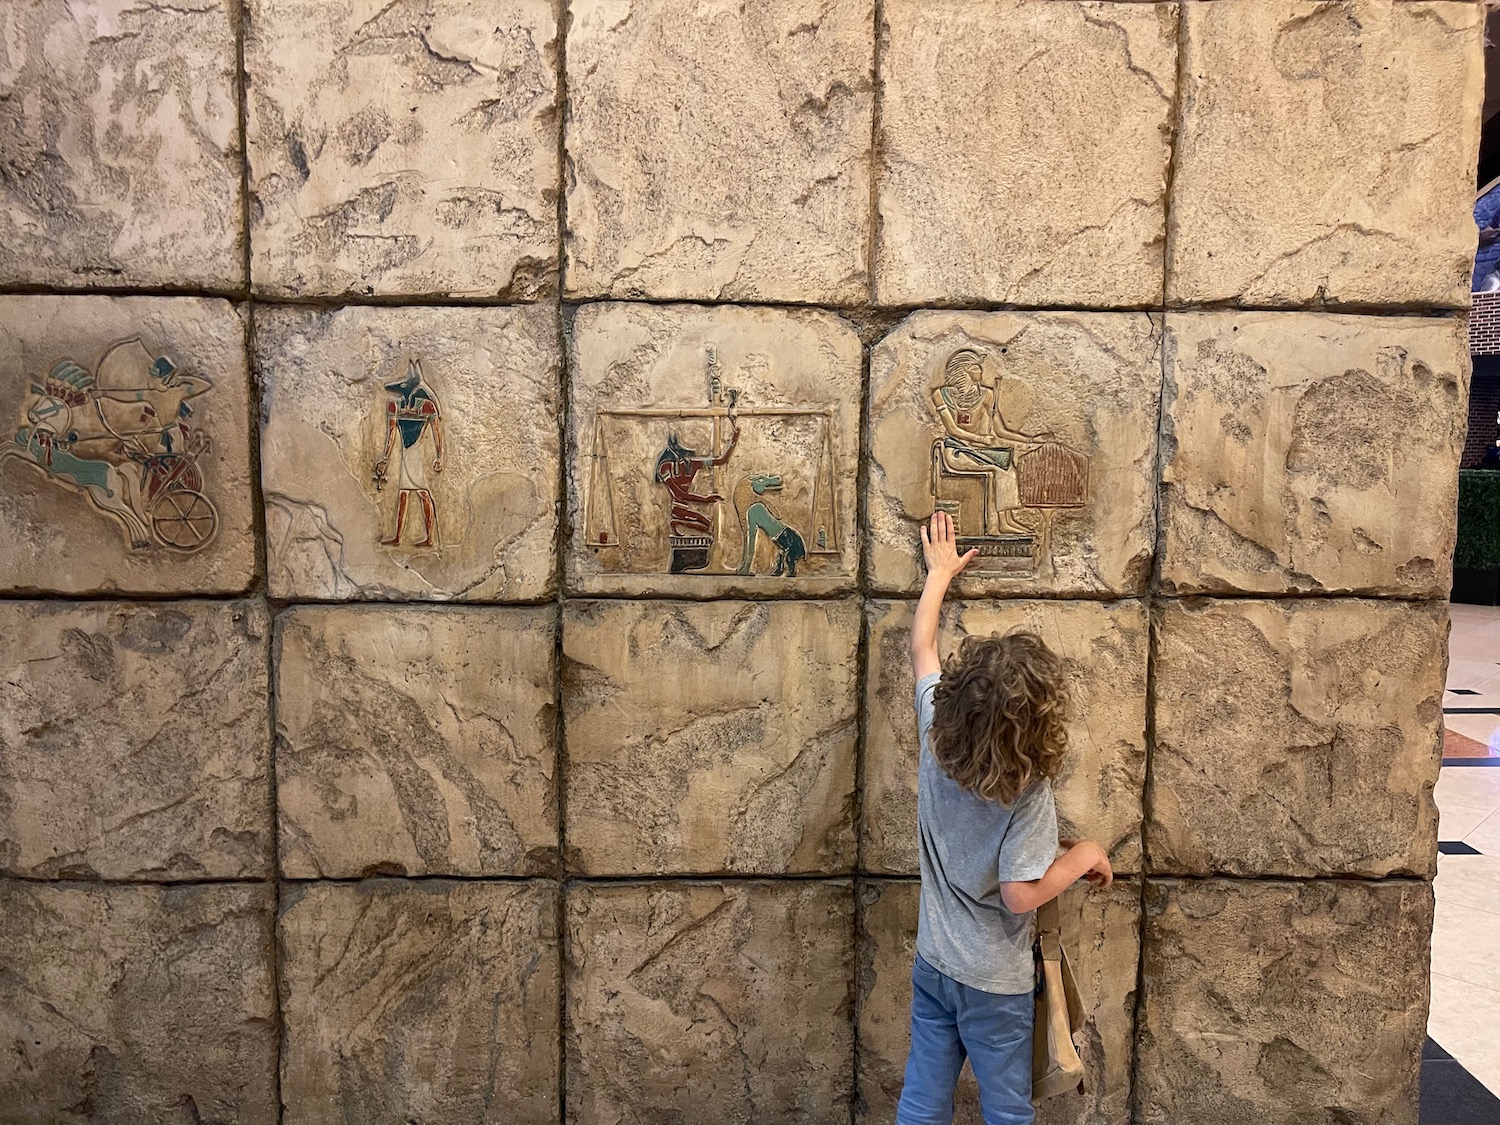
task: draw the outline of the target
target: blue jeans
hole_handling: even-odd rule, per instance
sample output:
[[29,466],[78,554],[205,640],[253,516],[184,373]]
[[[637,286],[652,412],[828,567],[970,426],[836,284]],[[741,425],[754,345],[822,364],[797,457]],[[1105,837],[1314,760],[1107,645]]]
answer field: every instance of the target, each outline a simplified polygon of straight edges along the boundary
[[984,1125],[1032,1125],[1034,1115],[1031,1100],[1032,1041],[1035,999],[1033,994],[1007,995],[987,993],[950,979],[917,955],[914,966],[910,1051],[896,1119],[897,1125],[951,1125],[954,1111],[953,1095],[966,1055],[978,1082]]

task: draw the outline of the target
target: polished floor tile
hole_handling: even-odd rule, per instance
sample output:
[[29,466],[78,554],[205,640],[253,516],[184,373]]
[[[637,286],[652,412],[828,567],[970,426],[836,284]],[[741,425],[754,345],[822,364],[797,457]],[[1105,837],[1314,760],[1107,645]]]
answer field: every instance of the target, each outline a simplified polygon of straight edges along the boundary
[[1428,1034],[1494,1094],[1500,1095],[1500,1043],[1495,1034],[1500,1008],[1500,992],[1484,988],[1434,971],[1432,975],[1432,1002],[1428,1028]]

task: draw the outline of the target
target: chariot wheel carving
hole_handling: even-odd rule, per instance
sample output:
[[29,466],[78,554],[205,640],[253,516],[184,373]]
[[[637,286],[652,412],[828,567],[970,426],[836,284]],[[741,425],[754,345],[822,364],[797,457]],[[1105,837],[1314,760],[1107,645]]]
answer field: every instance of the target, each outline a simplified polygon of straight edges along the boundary
[[153,535],[162,545],[174,550],[192,552],[204,548],[215,536],[219,526],[219,514],[211,501],[201,493],[190,489],[170,489],[160,493],[152,499],[148,511]]

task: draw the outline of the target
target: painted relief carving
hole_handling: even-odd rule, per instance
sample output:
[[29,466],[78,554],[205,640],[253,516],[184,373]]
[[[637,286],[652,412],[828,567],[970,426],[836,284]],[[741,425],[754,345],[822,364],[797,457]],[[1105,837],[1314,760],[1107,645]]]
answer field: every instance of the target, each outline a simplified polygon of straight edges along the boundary
[[0,447],[0,456],[21,458],[62,488],[83,494],[94,508],[117,521],[134,550],[158,548],[187,554],[209,546],[219,529],[219,511],[208,494],[204,463],[212,444],[196,418],[194,401],[213,389],[210,379],[183,371],[169,356],[153,354],[138,337],[108,347],[92,372],[69,357],[59,360],[32,382],[11,441]]
[[412,545],[417,548],[437,547],[438,516],[436,504],[428,482],[428,473],[439,474],[443,469],[444,441],[441,409],[437,397],[425,382],[419,360],[408,360],[406,375],[402,379],[385,384],[387,421],[383,449],[371,475],[377,491],[384,491],[393,454],[397,462],[397,496],[392,534],[380,540],[382,546],[397,547],[401,545],[410,500],[415,497],[421,507],[423,522],[423,537]]
[[952,516],[959,534],[959,550],[978,549],[978,571],[1029,577],[1051,570],[1051,527],[1057,512],[1083,508],[1088,500],[1089,457],[1045,432],[1024,433],[1007,424],[1000,381],[989,370],[985,353],[964,347],[950,354],[942,370],[939,384],[931,389],[930,407],[939,426],[931,446],[930,473],[933,506]]
[[[699,405],[596,408],[584,509],[587,542],[608,572],[795,577],[836,567],[839,553],[832,407],[760,406],[753,402],[755,378],[769,373],[770,357],[753,352],[728,383],[714,346],[707,347],[707,400]],[[660,449],[650,466],[620,461],[615,449],[640,447],[641,440],[626,441],[626,429],[659,433]],[[641,488],[642,473],[650,477],[650,492]]]

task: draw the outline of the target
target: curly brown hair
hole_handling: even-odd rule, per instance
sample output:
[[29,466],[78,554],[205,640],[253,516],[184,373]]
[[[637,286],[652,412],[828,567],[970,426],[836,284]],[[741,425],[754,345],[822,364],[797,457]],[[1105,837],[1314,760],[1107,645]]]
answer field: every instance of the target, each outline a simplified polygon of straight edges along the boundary
[[934,717],[928,744],[937,762],[956,783],[982,797],[1008,806],[1037,779],[1056,777],[1066,749],[1069,702],[1062,662],[1035,633],[1015,630],[1002,635],[964,637],[956,654],[946,662],[934,695]]

